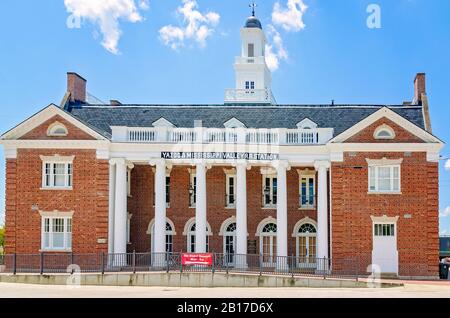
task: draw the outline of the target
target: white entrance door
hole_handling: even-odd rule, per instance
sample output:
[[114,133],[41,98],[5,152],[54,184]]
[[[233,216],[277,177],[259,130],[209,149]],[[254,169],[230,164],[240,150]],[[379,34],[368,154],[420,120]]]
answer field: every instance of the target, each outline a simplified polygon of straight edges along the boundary
[[274,267],[276,263],[276,239],[277,225],[274,223],[267,223],[262,229],[260,235],[260,253],[262,257],[263,266],[268,267]]
[[398,274],[398,262],[397,239],[397,232],[395,223],[375,223],[373,226],[373,242],[372,261],[372,265],[378,266],[372,269],[374,270],[378,267],[382,273],[391,273]]

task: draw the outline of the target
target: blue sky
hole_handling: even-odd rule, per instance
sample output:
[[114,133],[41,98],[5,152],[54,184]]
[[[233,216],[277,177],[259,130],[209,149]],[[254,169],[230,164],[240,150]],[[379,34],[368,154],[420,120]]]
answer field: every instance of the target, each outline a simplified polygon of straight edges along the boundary
[[[218,0],[83,0],[1,0],[0,7],[0,131],[3,132],[50,103],[59,103],[66,89],[66,71],[76,71],[88,79],[88,91],[102,100],[117,99],[129,103],[223,103],[224,89],[234,87],[233,60],[240,51],[239,29],[250,12],[248,0]],[[315,0],[258,1],[257,14],[269,35],[274,94],[280,103],[328,103],[333,99],[338,103],[358,103],[399,104],[413,97],[413,78],[417,72],[427,72],[427,86],[434,134],[446,142],[450,141],[448,93],[450,86],[450,1],[446,0],[357,0],[337,1]],[[450,234],[450,170],[445,170],[443,159],[440,165],[440,226],[442,233]],[[381,10],[381,28],[367,28],[367,6],[377,4]],[[4,164],[0,168],[0,223],[4,208]],[[450,152],[446,146],[442,153],[443,157],[450,157]],[[0,160],[4,163],[3,152],[0,152]]]

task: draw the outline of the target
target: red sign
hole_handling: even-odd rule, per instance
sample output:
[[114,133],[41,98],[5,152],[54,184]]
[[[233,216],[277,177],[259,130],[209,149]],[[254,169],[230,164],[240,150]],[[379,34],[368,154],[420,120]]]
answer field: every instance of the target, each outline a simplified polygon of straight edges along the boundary
[[212,264],[212,258],[213,258],[211,253],[182,253],[182,265],[204,265],[211,266]]

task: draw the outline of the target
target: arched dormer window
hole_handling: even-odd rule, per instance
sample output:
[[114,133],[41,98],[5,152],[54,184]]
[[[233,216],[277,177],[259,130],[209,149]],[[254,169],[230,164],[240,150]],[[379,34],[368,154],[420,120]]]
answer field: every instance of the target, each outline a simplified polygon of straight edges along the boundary
[[385,124],[383,124],[376,129],[374,133],[374,137],[375,139],[384,140],[390,140],[395,138],[395,133],[393,129],[389,126]]
[[57,121],[56,121],[49,126],[47,130],[47,136],[56,137],[68,136],[68,131],[65,125]]

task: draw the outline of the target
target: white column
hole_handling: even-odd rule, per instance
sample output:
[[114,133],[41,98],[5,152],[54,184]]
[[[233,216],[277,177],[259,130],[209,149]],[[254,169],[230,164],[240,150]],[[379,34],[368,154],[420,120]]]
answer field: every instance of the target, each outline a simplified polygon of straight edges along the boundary
[[[276,167],[277,173],[277,243],[277,257],[284,257],[288,256],[287,249],[287,240],[288,236],[287,225],[287,181],[286,172],[288,167],[288,163],[282,161],[277,163]],[[281,269],[287,269],[284,265],[286,264],[287,259],[283,258],[276,264]]]
[[166,253],[165,243],[166,245],[166,193],[166,166],[165,161],[161,159],[156,162],[155,179],[155,218],[154,233],[153,231],[154,239],[154,251],[151,252],[160,253]]
[[114,252],[114,217],[115,211],[114,207],[115,199],[115,187],[116,167],[114,161],[110,161],[109,168],[109,201],[108,224],[108,253],[110,254]]
[[317,258],[328,258],[328,203],[327,180],[327,170],[330,166],[330,162],[326,161],[315,161],[315,168],[318,172],[318,182],[317,205],[317,221],[318,225],[317,234]]
[[236,254],[243,255],[247,254],[247,195],[246,176],[247,166],[246,162],[239,162],[236,166],[236,241]]
[[126,161],[123,159],[113,159],[116,165],[115,189],[114,218],[114,253],[126,253],[127,239],[126,233],[127,219],[127,184],[126,180],[127,168]]
[[196,222],[196,231],[195,235],[196,239],[195,243],[195,253],[206,253],[206,234],[207,220],[206,187],[206,166],[202,163],[196,164],[196,214],[195,218]]

